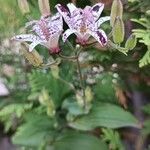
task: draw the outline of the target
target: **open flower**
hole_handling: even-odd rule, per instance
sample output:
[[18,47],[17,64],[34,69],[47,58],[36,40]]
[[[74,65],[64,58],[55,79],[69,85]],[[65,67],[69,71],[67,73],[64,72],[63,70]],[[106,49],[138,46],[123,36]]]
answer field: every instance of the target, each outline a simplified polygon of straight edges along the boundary
[[105,33],[102,29],[99,29],[100,25],[106,21],[110,20],[110,17],[108,16],[99,18],[104,8],[104,4],[100,3],[95,4],[93,7],[87,6],[84,9],[78,8],[72,3],[69,3],[66,7],[60,4],[57,4],[56,7],[58,11],[63,17],[65,21],[69,27],[70,28],[66,30],[63,35],[63,41],[65,42],[68,37],[72,34],[74,33],[77,37],[77,41],[81,44],[83,45],[86,44],[90,36],[92,36],[103,46],[105,46],[107,43],[107,37]]
[[32,30],[30,30],[34,33],[28,34],[23,34],[15,36],[12,39],[23,42],[32,42],[29,46],[29,51],[31,52],[34,48],[36,46],[39,44],[40,44],[48,48],[51,54],[52,53],[57,53],[61,50],[60,49],[58,44],[59,38],[63,30],[63,24],[62,17],[61,17],[58,12],[55,16],[51,17],[47,16],[48,17],[41,17],[41,19],[39,20],[35,20],[27,23],[26,27],[30,27],[31,25]]

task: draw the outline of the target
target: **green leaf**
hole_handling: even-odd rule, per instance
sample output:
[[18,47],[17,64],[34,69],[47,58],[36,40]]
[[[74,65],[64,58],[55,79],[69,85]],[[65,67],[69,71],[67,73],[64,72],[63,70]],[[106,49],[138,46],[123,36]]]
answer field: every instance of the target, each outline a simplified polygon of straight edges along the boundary
[[62,107],[63,109],[67,109],[69,113],[69,114],[74,115],[80,115],[85,113],[84,109],[82,109],[84,108],[80,106],[75,99],[66,99],[63,103]]
[[139,67],[143,67],[149,64],[150,64],[150,49],[148,50],[147,51],[143,57],[144,58],[140,59],[139,63]]
[[132,19],[130,20],[141,25],[147,28],[148,26],[146,23],[148,22],[145,23],[144,21],[136,19]]
[[36,92],[40,93],[41,91],[41,89],[47,89],[56,107],[59,107],[64,99],[69,95],[72,94],[73,90],[73,87],[69,83],[64,80],[60,78],[55,78],[51,73],[51,72],[34,71],[30,74],[29,75],[29,79],[32,92],[33,93],[38,93]]
[[91,111],[88,115],[84,115],[77,118],[73,121],[69,123],[69,126],[76,129],[87,131],[87,130],[91,130],[97,127],[117,128],[126,127],[139,127],[138,123],[134,116],[133,116],[128,112],[121,108],[115,105],[103,103],[96,103],[93,107]]
[[2,118],[4,116],[8,116],[9,114],[9,116],[14,113],[18,116],[16,117],[21,117],[21,116],[26,110],[30,110],[32,108],[32,104],[18,104],[20,103],[17,104],[13,103],[15,104],[10,104],[6,106],[2,109],[0,111],[0,118]]
[[[100,77],[97,81],[97,84],[94,86],[93,90],[94,88],[94,92],[96,101],[104,102],[108,102],[115,103],[117,102],[117,99],[115,95],[115,92],[113,80],[114,78],[113,79],[113,74],[109,73],[102,73]],[[115,79],[116,81],[116,78]]]
[[15,134],[12,139],[14,144],[18,145],[27,146],[31,146],[36,147],[43,143],[42,142],[47,140],[47,138],[52,139],[52,135],[53,136],[55,131],[54,130],[53,128],[54,124],[53,120],[52,120],[46,116],[35,114],[28,113],[30,114],[26,115],[26,123],[25,123],[18,128],[16,133]]
[[75,133],[68,133],[65,135],[61,135],[63,136],[59,138],[56,142],[55,144],[54,142],[54,148],[55,146],[54,150],[108,150],[108,149],[105,143],[102,142],[97,138],[91,135],[78,133],[77,132]]
[[114,129],[109,129],[111,128],[107,129],[103,128],[102,130],[103,134],[102,138],[105,142],[109,142],[109,145],[110,149],[114,150],[118,149],[119,150],[125,150],[121,141],[121,140],[120,136],[118,132],[113,130]]

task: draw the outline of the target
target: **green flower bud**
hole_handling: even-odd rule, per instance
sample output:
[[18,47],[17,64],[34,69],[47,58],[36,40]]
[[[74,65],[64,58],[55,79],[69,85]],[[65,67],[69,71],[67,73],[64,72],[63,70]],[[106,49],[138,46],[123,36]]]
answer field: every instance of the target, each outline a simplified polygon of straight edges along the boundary
[[31,12],[30,11],[29,6],[27,0],[18,0],[18,5],[23,15],[24,14]]
[[55,108],[55,106],[52,99],[49,94],[47,90],[43,89],[39,96],[39,102],[44,106],[47,108],[47,115],[51,117],[54,117],[55,113],[56,113]]
[[90,87],[86,87],[85,91],[85,95],[86,101],[87,103],[91,103],[91,102],[93,99],[93,94]]
[[147,10],[146,13],[149,17],[150,15],[150,10]]
[[37,51],[35,50],[34,50],[31,52],[30,53],[27,49],[26,51],[26,47],[25,49],[21,49],[21,51],[26,59],[27,59],[30,63],[31,64],[36,67],[38,67],[42,65],[43,63],[43,61],[41,57]]
[[112,27],[113,27],[113,26],[115,22],[116,17],[120,17],[122,20],[123,10],[123,6],[121,0],[114,0],[112,6],[111,10],[111,14],[110,17],[111,15],[110,23]]
[[123,21],[120,17],[116,17],[112,32],[113,37],[113,41],[118,44],[121,44],[119,43],[123,42],[125,33],[124,30],[124,25]]
[[25,47],[21,49],[21,51],[23,55],[30,63],[32,65],[36,67],[38,67],[42,66],[43,62],[43,60],[39,54],[36,50],[34,50],[31,52],[30,52],[26,49],[28,49],[28,44],[24,43],[26,44],[22,44],[23,47]]
[[135,35],[131,34],[127,40],[125,44],[125,48],[127,48],[127,49],[131,50],[136,46],[137,40]]

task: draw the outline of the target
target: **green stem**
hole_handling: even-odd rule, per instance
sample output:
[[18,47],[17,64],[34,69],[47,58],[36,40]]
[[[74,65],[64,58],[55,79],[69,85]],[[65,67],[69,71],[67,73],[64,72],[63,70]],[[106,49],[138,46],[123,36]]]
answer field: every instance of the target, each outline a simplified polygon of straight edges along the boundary
[[66,42],[70,48],[75,54],[75,56],[65,56],[59,53],[58,55],[62,58],[65,59],[76,60],[77,66],[78,71],[80,80],[80,85],[83,92],[83,103],[85,109],[86,107],[85,92],[84,83],[83,75],[82,74],[79,60],[79,56],[83,48],[79,48],[78,50],[78,48],[74,48],[72,45],[72,43],[67,40],[66,41]]
[[81,70],[79,59],[79,54],[81,53],[78,53],[77,56],[76,60],[77,64],[77,67],[79,75],[80,81],[80,85],[82,89],[83,93],[83,105],[85,109],[86,107],[86,103],[85,96],[85,92],[84,81],[83,76]]
[[55,61],[47,64],[43,64],[39,67],[44,68],[48,68],[52,66],[53,65],[57,64],[59,62]]
[[66,59],[73,60],[77,59],[77,56],[67,56],[63,55],[60,53],[58,54],[61,58]]

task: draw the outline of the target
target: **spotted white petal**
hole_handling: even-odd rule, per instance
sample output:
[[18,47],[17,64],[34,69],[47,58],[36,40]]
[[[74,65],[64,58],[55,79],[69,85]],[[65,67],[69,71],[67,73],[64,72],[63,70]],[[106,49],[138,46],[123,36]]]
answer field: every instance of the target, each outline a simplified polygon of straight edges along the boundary
[[17,35],[12,38],[12,40],[14,40],[22,42],[29,42],[40,41],[39,37],[35,35],[31,34],[23,34],[21,35]]
[[92,32],[93,31],[89,31],[89,34],[95,38],[102,46],[105,46],[107,43],[107,37],[104,31],[100,29],[100,30]]
[[101,27],[99,26],[105,22],[110,20],[110,16],[105,16],[107,17],[102,17],[98,19],[97,24],[98,27]]
[[92,13],[94,17],[95,21],[99,18],[104,8],[104,4],[102,3],[99,3],[95,4],[92,8]]
[[29,52],[31,52],[37,45],[41,43],[41,41],[35,41],[29,45]]
[[67,29],[64,33],[62,38],[64,42],[65,42],[70,35],[74,33],[77,33],[77,31],[72,29]]
[[52,16],[50,21],[49,22],[49,26],[51,26],[51,24],[55,24],[53,25],[58,26],[62,31],[63,26],[63,22],[62,17],[59,13],[57,13],[53,16]]
[[70,21],[71,14],[70,13],[68,8],[60,4],[58,4],[54,7],[56,7],[58,11],[63,17],[66,23],[69,23]]
[[68,3],[67,6],[68,7],[71,14],[73,14],[73,12],[77,9],[79,9],[72,3]]
[[25,28],[27,28],[31,26],[32,26],[38,22],[37,20],[33,20],[33,21],[28,22],[25,24]]

